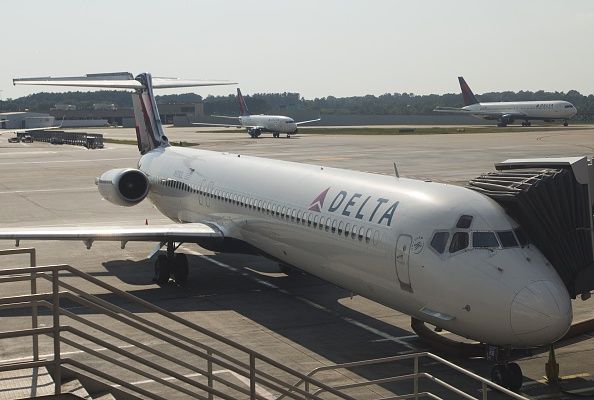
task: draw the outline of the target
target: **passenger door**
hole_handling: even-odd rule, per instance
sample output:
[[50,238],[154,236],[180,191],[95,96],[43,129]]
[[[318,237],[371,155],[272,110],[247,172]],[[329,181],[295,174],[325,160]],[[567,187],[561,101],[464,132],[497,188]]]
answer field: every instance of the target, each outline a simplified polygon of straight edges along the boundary
[[397,278],[400,284],[401,289],[411,292],[413,292],[410,277],[410,250],[412,242],[412,237],[409,235],[400,235],[397,240],[395,256],[395,266]]

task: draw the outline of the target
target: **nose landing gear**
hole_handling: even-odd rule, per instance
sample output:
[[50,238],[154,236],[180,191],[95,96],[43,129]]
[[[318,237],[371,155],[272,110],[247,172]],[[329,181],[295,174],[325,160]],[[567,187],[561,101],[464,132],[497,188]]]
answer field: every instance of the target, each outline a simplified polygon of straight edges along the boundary
[[505,388],[515,392],[518,392],[522,386],[523,382],[523,374],[519,365],[514,362],[508,362],[511,355],[510,353],[510,349],[503,349],[496,346],[487,346],[487,359],[493,360],[496,362],[491,371],[491,381]]
[[172,277],[176,284],[182,285],[186,282],[189,274],[189,266],[187,256],[181,253],[175,253],[175,250],[180,247],[182,243],[177,244],[177,247],[174,242],[168,242],[166,254],[159,254],[155,262],[154,269],[155,275],[153,280],[159,284],[166,284]]

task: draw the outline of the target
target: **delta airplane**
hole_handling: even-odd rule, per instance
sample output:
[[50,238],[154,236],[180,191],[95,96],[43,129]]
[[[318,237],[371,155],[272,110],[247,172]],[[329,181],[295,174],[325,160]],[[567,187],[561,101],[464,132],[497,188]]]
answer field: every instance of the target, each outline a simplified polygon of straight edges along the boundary
[[[81,240],[90,248],[95,240],[120,241],[122,248],[130,241],[156,242],[167,250],[156,257],[154,270],[158,283],[165,283],[171,278],[181,283],[187,280],[189,270],[186,256],[176,251],[181,243],[195,243],[209,249],[223,252],[249,248],[285,264],[293,266],[418,319],[463,336],[504,349],[533,347],[553,343],[564,335],[573,321],[570,295],[556,271],[537,248],[527,242],[519,226],[497,202],[475,191],[453,185],[234,154],[170,146],[162,126],[152,89],[176,84],[142,73],[135,77],[129,74],[103,79],[101,75],[73,78],[14,79],[15,84],[71,85],[134,89],[133,101],[140,158],[136,167],[109,170],[96,179],[99,193],[115,205],[132,206],[148,198],[161,213],[173,221],[176,225],[84,228],[80,227],[1,229],[0,239],[20,240]],[[522,385],[522,372],[516,363],[501,362],[494,367],[492,377],[499,384],[515,390]],[[176,86],[193,84],[181,80]]]
[[504,127],[518,120],[522,120],[522,126],[531,126],[531,120],[535,120],[547,122],[562,122],[564,126],[568,126],[568,120],[577,113],[577,109],[569,102],[560,100],[546,101],[491,102],[480,103],[462,76],[458,78],[464,101],[464,107],[460,108],[448,107],[438,107],[433,111],[454,114],[466,114],[488,120],[498,120],[498,127]]
[[264,132],[271,132],[274,138],[279,138],[281,134],[286,134],[287,139],[293,135],[297,134],[298,126],[303,124],[320,121],[320,118],[304,121],[295,122],[292,118],[286,116],[270,115],[251,115],[239,88],[237,90],[237,99],[239,104],[241,116],[223,116],[215,115],[212,117],[235,119],[239,120],[240,125],[222,124],[200,123],[194,123],[194,125],[222,126],[231,127],[246,128],[249,135],[253,138],[257,138]]

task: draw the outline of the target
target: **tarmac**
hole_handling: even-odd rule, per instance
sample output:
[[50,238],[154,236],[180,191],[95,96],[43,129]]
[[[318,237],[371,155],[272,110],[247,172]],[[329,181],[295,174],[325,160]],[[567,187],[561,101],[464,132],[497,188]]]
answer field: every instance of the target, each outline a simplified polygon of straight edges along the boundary
[[[169,286],[161,287],[152,282],[153,266],[146,258],[155,244],[130,243],[121,251],[119,243],[96,243],[89,251],[79,242],[24,242],[20,245],[36,247],[38,265],[66,263],[161,307],[252,348],[304,373],[319,366],[430,350],[411,330],[408,316],[299,271],[282,272],[276,263],[261,257],[235,254],[216,254],[193,245],[184,245],[181,249],[189,255],[191,273],[188,283],[182,287]],[[211,128],[166,128],[169,140],[195,143],[197,148],[230,152],[393,175],[395,162],[401,176],[460,184],[494,168],[493,163],[512,158],[582,156],[594,154],[594,128],[541,130],[532,127],[524,132],[502,133],[494,127],[492,131],[478,134],[410,135],[307,135],[304,128],[296,137],[275,139],[266,134],[253,140],[241,129],[231,133]],[[112,225],[168,223],[147,200],[133,207],[118,207],[100,198],[93,179],[111,168],[135,167],[139,155],[135,145],[108,143],[102,150],[90,150],[80,147],[42,143],[7,143],[7,136],[0,136],[0,227]],[[594,399],[594,333],[559,345],[556,354],[564,389]],[[574,398],[546,384],[544,378],[548,354],[545,348],[518,361],[524,373],[523,393],[536,399],[566,399]],[[31,355],[28,343],[0,341],[0,360],[19,360]],[[484,359],[466,359],[444,355],[447,359],[487,378],[492,364]],[[594,317],[594,299],[583,301],[573,301],[575,322]],[[118,140],[135,140],[134,129],[85,129]],[[453,384],[467,385],[463,378],[429,363],[426,368],[451,380]],[[0,258],[0,269],[26,265],[23,257]],[[361,368],[356,374],[367,380],[383,376],[381,371]],[[23,285],[2,285],[1,295],[22,294]],[[26,326],[28,320],[23,316],[6,325],[7,318],[0,331]],[[388,396],[397,389],[386,383],[376,395]],[[13,248],[14,242],[0,242],[0,248]],[[144,388],[151,389],[155,383],[143,382]],[[345,374],[343,378],[347,383],[354,376]],[[490,394],[489,399],[505,398]]]

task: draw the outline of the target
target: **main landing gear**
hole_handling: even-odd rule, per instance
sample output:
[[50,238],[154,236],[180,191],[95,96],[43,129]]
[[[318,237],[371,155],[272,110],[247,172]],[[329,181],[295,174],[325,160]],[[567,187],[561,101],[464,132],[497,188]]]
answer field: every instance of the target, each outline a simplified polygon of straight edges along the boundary
[[522,122],[522,126],[525,127],[529,127],[531,126],[531,122],[529,121],[524,121],[526,122]]
[[179,285],[184,284],[187,280],[189,273],[189,266],[187,256],[181,253],[175,253],[175,251],[183,243],[180,243],[176,246],[174,242],[168,242],[167,247],[166,254],[159,254],[155,262],[154,269],[155,275],[153,280],[159,284],[165,284],[172,278]]
[[568,126],[568,122],[569,121],[565,120],[564,119],[563,126],[567,127]]
[[505,388],[515,392],[518,392],[522,386],[523,382],[523,374],[519,365],[514,362],[508,362],[510,355],[510,351],[506,349],[502,349],[494,346],[487,346],[487,358],[494,360],[496,364],[491,371],[491,381]]

